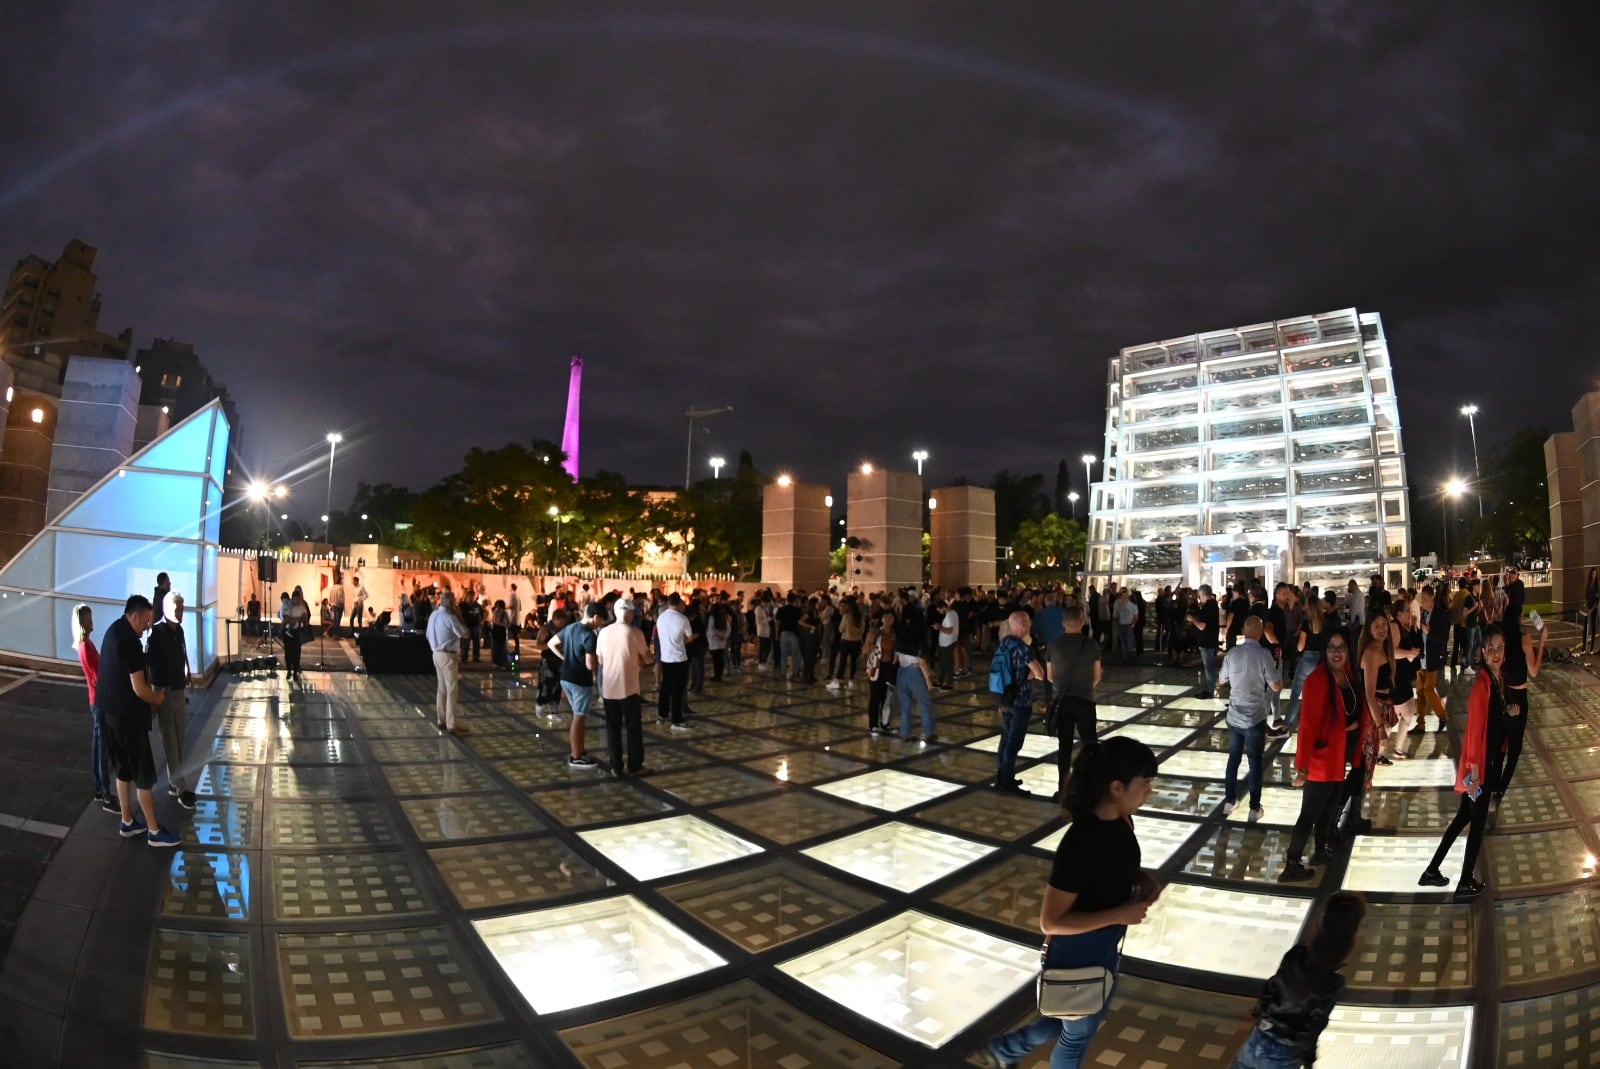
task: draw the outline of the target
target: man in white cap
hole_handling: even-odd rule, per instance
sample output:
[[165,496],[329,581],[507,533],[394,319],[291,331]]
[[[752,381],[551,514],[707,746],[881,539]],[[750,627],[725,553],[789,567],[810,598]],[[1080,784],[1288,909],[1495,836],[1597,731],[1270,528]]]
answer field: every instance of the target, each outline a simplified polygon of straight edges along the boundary
[[[641,668],[652,663],[648,644],[643,633],[634,623],[638,613],[634,602],[623,598],[614,604],[615,621],[601,629],[597,637],[596,658],[600,668],[600,690],[605,709],[610,768],[613,775],[638,777],[650,775],[653,770],[645,764],[642,725]],[[624,732],[626,732],[626,763],[623,754]]]
[[152,687],[165,688],[157,713],[155,729],[159,731],[169,782],[169,792],[183,808],[193,810],[197,802],[189,777],[183,769],[187,719],[186,689],[190,680],[185,636],[181,623],[185,600],[179,592],[170,591],[164,595],[161,617],[152,627],[148,642],[147,661],[148,678]]

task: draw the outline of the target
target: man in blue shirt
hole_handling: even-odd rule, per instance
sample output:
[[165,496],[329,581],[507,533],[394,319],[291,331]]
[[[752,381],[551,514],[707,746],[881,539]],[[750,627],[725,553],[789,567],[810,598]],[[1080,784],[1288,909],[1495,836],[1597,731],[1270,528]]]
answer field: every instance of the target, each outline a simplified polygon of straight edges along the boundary
[[1250,820],[1259,820],[1264,814],[1262,806],[1263,773],[1262,760],[1268,716],[1276,710],[1276,696],[1282,684],[1279,669],[1271,651],[1260,643],[1266,624],[1261,616],[1245,617],[1242,630],[1244,641],[1228,650],[1218,675],[1218,684],[1230,686],[1226,719],[1229,735],[1229,747],[1223,812],[1230,815],[1236,805],[1237,781],[1241,756],[1248,754],[1251,803]]
[[1015,763],[1026,736],[1032,708],[1032,680],[1044,678],[1042,666],[1037,662],[1027,641],[1032,622],[1027,613],[1019,610],[1011,613],[1008,619],[1008,632],[994,656],[1007,658],[1012,682],[1001,695],[1002,735],[997,755],[997,773],[994,790],[1003,795],[1028,795],[1015,775]]
[[460,667],[460,641],[468,633],[457,612],[454,592],[446,590],[441,594],[439,608],[428,615],[425,632],[432,654],[437,679],[436,698],[436,715],[438,730],[459,736],[469,734],[471,729],[457,723],[456,711],[459,697]]

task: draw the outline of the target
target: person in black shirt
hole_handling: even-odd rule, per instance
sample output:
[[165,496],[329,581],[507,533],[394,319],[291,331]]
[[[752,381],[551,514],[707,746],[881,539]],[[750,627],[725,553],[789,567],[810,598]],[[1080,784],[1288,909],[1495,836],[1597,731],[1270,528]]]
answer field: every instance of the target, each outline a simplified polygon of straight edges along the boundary
[[157,578],[150,604],[153,611],[153,617],[152,624],[159,623],[163,620],[165,607],[166,597],[171,590],[171,581],[167,572],[159,572]]
[[187,691],[189,670],[185,636],[182,626],[184,599],[180,593],[169,592],[161,619],[151,627],[147,647],[147,673],[149,681],[165,693],[157,712],[157,717],[169,782],[169,792],[183,808],[193,810],[197,804],[189,776],[183,769],[187,727]]
[[1357,933],[1366,911],[1365,898],[1354,892],[1340,892],[1329,899],[1311,942],[1293,947],[1282,957],[1278,971],[1269,979],[1253,1011],[1256,1024],[1233,1063],[1233,1069],[1254,1069],[1315,1063],[1318,1041],[1346,984],[1338,971],[1354,949]]
[[1195,629],[1196,640],[1201,658],[1202,678],[1200,697],[1209,698],[1214,696],[1218,675],[1218,642],[1220,623],[1220,610],[1209,585],[1201,585],[1197,592],[1197,603],[1188,615],[1188,622]]
[[[138,636],[150,627],[154,614],[149,601],[140,594],[127,598],[124,614],[109,626],[102,639],[97,698],[109,736],[105,750],[116,780],[121,820],[119,834],[126,839],[144,835],[149,846],[168,848],[178,845],[178,837],[161,826],[156,816],[152,791],[156,780],[156,768],[149,741],[152,707],[162,702],[166,692],[149,684],[145,655]],[[136,795],[138,812],[133,808]]]
[[1226,607],[1227,614],[1224,650],[1230,649],[1235,645],[1242,630],[1245,617],[1249,614],[1250,602],[1242,588],[1235,588],[1230,594]]
[[798,595],[791,593],[784,604],[775,611],[774,625],[777,630],[777,650],[776,659],[777,675],[781,681],[802,681],[804,669],[803,649],[800,632],[800,624],[803,614]]
[[[1063,797],[1063,809],[1072,821],[1056,852],[1041,910],[1040,926],[1046,937],[1046,967],[1053,968],[1100,966],[1115,974],[1119,968],[1121,943],[1129,926],[1140,924],[1163,888],[1152,873],[1141,869],[1141,853],[1132,818],[1149,796],[1157,767],[1154,753],[1146,744],[1125,736],[1114,736],[1099,744],[1083,748],[1073,766]],[[1109,999],[1099,1013],[1073,1021],[1042,1017],[1021,1029],[995,1038],[979,1053],[980,1064],[999,1069],[1017,1063],[1038,1045],[1056,1039],[1051,1069],[1078,1069],[1083,1063],[1090,1043],[1109,1010]]]

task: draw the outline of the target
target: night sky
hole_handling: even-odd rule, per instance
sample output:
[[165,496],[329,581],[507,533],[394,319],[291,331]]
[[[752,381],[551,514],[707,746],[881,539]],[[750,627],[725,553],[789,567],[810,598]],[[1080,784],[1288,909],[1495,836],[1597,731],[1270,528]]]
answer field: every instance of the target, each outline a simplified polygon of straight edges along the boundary
[[0,260],[57,255],[72,236],[98,246],[104,329],[189,340],[236,396],[246,428],[246,460],[269,476],[309,462],[307,515],[321,511],[323,432],[342,430],[336,503],[362,478],[423,487],[455,468],[467,447],[560,436],[569,355],[586,356],[583,470],[618,469],[639,484],[682,480],[686,406],[735,406],[696,437],[697,478],[713,452],[843,488],[846,469],[863,459],[910,469],[912,448],[930,449],[929,482],[986,481],[1000,468],[1053,474],[1057,459],[1102,451],[1105,360],[1126,344],[1351,306],[1382,312],[1391,341],[1412,483],[1429,486],[1472,463],[1461,403],[1476,400],[1484,450],[1523,426],[1564,427],[1576,396],[1596,386],[1600,213],[1600,25],[1594,4],[890,2],[557,4],[554,3],[5,4],[0,25]]

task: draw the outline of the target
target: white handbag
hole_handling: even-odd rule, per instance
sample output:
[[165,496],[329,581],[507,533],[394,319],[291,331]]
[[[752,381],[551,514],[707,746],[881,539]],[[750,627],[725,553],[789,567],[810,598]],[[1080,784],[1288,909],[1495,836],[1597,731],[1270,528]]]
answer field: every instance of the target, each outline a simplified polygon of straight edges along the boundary
[[1101,966],[1087,966],[1072,968],[1042,968],[1037,981],[1037,1000],[1039,1013],[1044,1016],[1058,1019],[1075,1020],[1093,1016],[1101,1012],[1110,996],[1116,978],[1113,972]]

